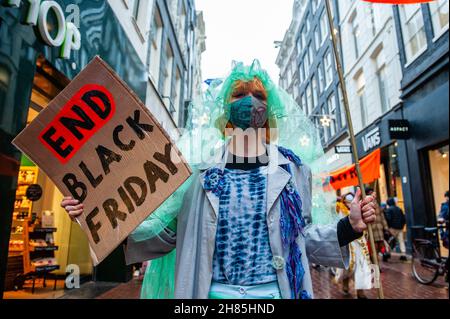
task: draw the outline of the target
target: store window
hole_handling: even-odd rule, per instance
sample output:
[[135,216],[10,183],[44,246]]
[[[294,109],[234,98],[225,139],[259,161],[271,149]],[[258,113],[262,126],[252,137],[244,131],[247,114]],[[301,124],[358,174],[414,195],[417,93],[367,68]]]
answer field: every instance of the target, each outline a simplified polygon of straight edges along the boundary
[[447,145],[433,149],[428,152],[429,162],[431,177],[432,187],[434,199],[434,205],[437,215],[439,215],[441,204],[445,201],[444,196],[445,192],[449,190],[449,145]]
[[429,6],[432,19],[434,33],[435,37],[438,37],[444,33],[448,29],[449,25],[449,0],[438,0],[429,3]]
[[407,63],[411,62],[426,49],[427,44],[426,40],[426,36],[424,28],[424,23],[423,16],[420,4],[410,4],[406,5],[399,5],[400,18],[402,26],[403,41],[404,43]]
[[[54,279],[55,274],[65,278],[67,266],[74,265],[79,268],[81,276],[91,276],[93,271],[87,238],[79,226],[71,221],[67,214],[60,205],[63,196],[47,175],[25,156],[22,155],[18,177],[18,184],[15,194],[14,207],[8,253],[8,262],[5,287],[5,298],[13,298],[15,294],[19,293],[21,298],[28,298],[34,279],[36,280],[36,289],[42,288],[42,278],[45,277]],[[67,78],[59,72],[43,58],[39,57],[37,61],[27,119],[27,125],[36,118],[41,111],[60,93],[69,82]],[[64,280],[58,280],[57,289],[64,290]],[[16,288],[21,292],[8,292]],[[30,193],[31,188],[35,190],[34,194]],[[53,288],[53,279],[51,283]]]
[[369,186],[376,190],[380,200],[380,204],[385,204],[389,198],[393,198],[396,202],[398,207],[399,207],[408,215],[405,210],[402,179],[399,169],[398,154],[398,144],[394,143],[385,147],[381,148],[380,167],[380,178]]

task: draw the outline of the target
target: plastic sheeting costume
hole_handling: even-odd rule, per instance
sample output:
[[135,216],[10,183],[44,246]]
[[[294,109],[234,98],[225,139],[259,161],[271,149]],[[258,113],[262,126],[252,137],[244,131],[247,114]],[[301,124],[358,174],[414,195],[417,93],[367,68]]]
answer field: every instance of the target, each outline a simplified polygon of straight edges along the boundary
[[[218,80],[211,83],[201,102],[192,105],[186,131],[176,144],[190,165],[194,173],[176,192],[130,235],[126,252],[128,264],[151,260],[146,272],[141,298],[224,298],[229,297],[306,299],[313,297],[308,261],[327,266],[344,268],[348,267],[349,253],[347,246],[340,248],[336,232],[337,218],[335,212],[334,193],[323,190],[323,173],[327,172],[324,162],[320,138],[317,130],[298,105],[285,91],[278,89],[256,59],[250,67],[240,63],[234,63],[231,74],[224,80]],[[267,149],[269,162],[267,167],[252,171],[239,177],[226,167],[230,137],[225,133],[232,120],[235,124],[248,119],[233,119],[232,107],[243,107],[239,104],[259,105],[247,99],[242,99],[237,103],[230,103],[230,98],[237,82],[247,82],[258,78],[267,93],[265,127],[271,129]],[[258,270],[271,263],[266,278],[255,271],[250,279],[243,270],[248,265],[249,257]],[[256,229],[246,237],[232,229],[228,231],[229,223],[242,223]],[[236,198],[248,199],[239,203],[248,212],[240,216],[235,214]],[[259,256],[253,256],[249,248],[253,242],[258,251],[269,245]],[[230,238],[240,239],[234,244]],[[258,215],[258,210],[262,210],[263,215]],[[240,255],[232,255],[237,250]]]

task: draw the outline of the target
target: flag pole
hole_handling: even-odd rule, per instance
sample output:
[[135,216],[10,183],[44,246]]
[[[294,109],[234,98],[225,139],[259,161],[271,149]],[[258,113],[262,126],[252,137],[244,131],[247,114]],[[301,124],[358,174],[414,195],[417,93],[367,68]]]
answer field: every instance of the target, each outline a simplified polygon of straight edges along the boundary
[[[330,32],[332,41],[334,54],[337,68],[337,71],[342,92],[344,108],[347,122],[348,130],[353,151],[353,156],[360,189],[361,189],[363,199],[366,195],[360,165],[359,158],[352,120],[349,105],[342,65],[339,53],[331,9],[330,0],[325,0]],[[372,248],[371,251],[375,269],[375,281],[379,281],[374,283],[377,289],[379,299],[384,299],[384,295],[380,277],[379,274],[379,265],[373,234],[372,225],[368,224],[369,241]]]

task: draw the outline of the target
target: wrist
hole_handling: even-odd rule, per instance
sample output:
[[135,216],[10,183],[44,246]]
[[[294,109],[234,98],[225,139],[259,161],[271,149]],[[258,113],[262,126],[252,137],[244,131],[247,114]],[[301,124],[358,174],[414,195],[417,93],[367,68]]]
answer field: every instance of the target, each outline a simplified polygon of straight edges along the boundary
[[348,217],[348,219],[349,223],[352,228],[354,232],[359,233],[363,233],[364,229],[360,229],[362,228],[357,224],[359,224],[358,221],[356,221],[352,218],[351,213]]

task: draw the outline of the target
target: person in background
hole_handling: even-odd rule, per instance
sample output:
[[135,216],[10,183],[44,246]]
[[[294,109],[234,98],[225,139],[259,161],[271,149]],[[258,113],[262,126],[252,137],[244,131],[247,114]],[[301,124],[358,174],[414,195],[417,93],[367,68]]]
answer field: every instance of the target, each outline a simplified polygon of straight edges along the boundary
[[[360,255],[360,250],[356,249],[356,245],[362,244],[358,241],[354,241],[349,244],[350,254],[350,263],[348,269],[342,269],[338,268],[335,275],[334,282],[337,284],[342,282],[342,290],[345,296],[351,296],[349,289],[350,280],[353,279],[356,287],[355,272],[357,266],[364,257]],[[355,196],[352,192],[350,192],[340,197],[337,198],[336,207],[336,213],[342,218],[344,218],[350,214],[350,208]],[[368,299],[364,292],[364,290],[356,289],[357,297],[359,299]]]
[[[375,244],[377,253],[383,253],[383,261],[387,261],[386,249],[385,244],[385,233],[390,231],[384,214],[384,209],[382,210],[378,204],[378,202],[375,203],[376,207],[375,208],[377,217],[376,222],[372,225],[374,240]],[[371,188],[366,188],[366,195],[370,196],[374,194],[374,190]]]
[[438,223],[447,226],[446,228],[441,230],[440,233],[441,239],[443,242],[443,246],[448,249],[449,247],[449,232],[448,228],[449,216],[449,191],[446,191],[444,197],[445,195],[445,202],[441,204],[441,207],[439,215]]
[[385,216],[389,229],[390,233],[396,238],[399,244],[401,253],[400,260],[403,261],[407,261],[406,252],[406,248],[404,238],[403,229],[406,223],[405,216],[402,210],[397,206],[394,198],[389,198],[387,201],[387,208],[385,212]]

